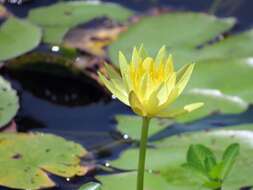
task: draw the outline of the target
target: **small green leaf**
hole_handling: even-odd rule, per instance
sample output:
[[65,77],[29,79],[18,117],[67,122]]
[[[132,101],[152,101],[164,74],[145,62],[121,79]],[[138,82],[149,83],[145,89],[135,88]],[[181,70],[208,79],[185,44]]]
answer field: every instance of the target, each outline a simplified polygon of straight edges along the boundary
[[217,189],[221,187],[222,186],[222,182],[218,181],[208,181],[204,183],[204,187],[206,187],[212,189]]
[[83,185],[78,189],[80,190],[101,190],[101,184],[96,182],[91,182],[87,183]]
[[196,144],[198,145],[191,145],[187,153],[187,162],[200,171],[204,174],[207,175],[206,166],[205,160],[209,157],[211,159],[215,161],[215,157],[209,148],[206,147],[200,144]]
[[214,157],[212,157],[208,156],[205,160],[205,167],[207,172],[209,173],[216,165],[216,161]]
[[222,162],[214,166],[210,172],[209,171],[209,176],[213,179],[217,179],[215,180],[221,179],[221,175],[223,167],[223,163]]
[[240,145],[238,143],[234,143],[234,144],[229,145],[225,151],[223,155],[223,162],[222,160],[223,164],[222,175],[221,174],[222,179],[226,178],[230,171],[231,171],[232,167],[235,162],[237,157],[238,157],[239,153]]

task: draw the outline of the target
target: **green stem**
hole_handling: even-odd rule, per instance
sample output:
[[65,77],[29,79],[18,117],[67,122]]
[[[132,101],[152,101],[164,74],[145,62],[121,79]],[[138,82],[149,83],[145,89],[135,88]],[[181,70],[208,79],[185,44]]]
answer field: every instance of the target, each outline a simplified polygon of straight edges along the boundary
[[145,162],[146,152],[146,148],[148,137],[148,131],[150,119],[151,118],[143,117],[142,130],[141,134],[141,138],[139,152],[138,172],[137,177],[137,190],[143,190],[144,178]]

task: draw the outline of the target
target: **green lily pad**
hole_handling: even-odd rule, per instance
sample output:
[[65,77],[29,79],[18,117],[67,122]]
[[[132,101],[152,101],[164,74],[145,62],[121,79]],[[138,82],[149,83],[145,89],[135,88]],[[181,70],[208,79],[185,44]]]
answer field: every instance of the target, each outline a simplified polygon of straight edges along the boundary
[[37,189],[53,187],[55,184],[49,177],[47,172],[58,176],[65,177],[82,176],[87,172],[87,168],[80,165],[80,158],[87,154],[86,150],[78,144],[53,135],[40,133],[36,134],[20,134],[2,133],[0,136],[0,155],[1,153],[0,162],[0,185],[12,188],[21,189]]
[[101,184],[96,182],[89,182],[85,184],[80,187],[79,190],[101,190]]
[[[178,49],[183,48],[188,50],[194,49],[198,46],[213,39],[213,38],[226,31],[227,31],[233,27],[235,23],[235,20],[231,18],[223,19],[219,19],[213,16],[209,16],[205,14],[199,13],[193,13],[189,12],[185,13],[176,12],[154,17],[147,17],[138,22],[132,26],[130,26],[127,32],[121,34],[118,40],[113,43],[109,48],[109,55],[113,62],[116,66],[118,62],[118,51],[120,50],[126,53],[127,57],[130,57],[132,50],[133,46],[139,45],[143,43],[147,51],[153,56],[154,56],[162,45],[166,45],[169,51],[173,53]],[[174,56],[176,62],[177,64],[177,57]],[[195,61],[190,59],[188,62]]]
[[0,128],[6,125],[13,119],[17,112],[19,108],[19,100],[16,92],[13,88],[12,90],[10,83],[4,79],[0,76]]
[[[252,145],[253,137],[253,124],[248,125],[244,125],[228,128],[219,129],[206,132],[196,132],[188,133],[178,136],[174,136],[155,143],[156,147],[155,149],[148,149],[147,154],[146,169],[158,171],[168,184],[168,189],[192,190],[197,189],[202,190],[206,189],[201,186],[204,179],[198,178],[192,171],[182,167],[186,160],[186,153],[190,144],[203,144],[208,147],[209,147],[214,151],[218,158],[221,157],[224,150],[230,143],[240,143],[240,154],[231,173],[228,177],[224,184],[224,190],[237,190],[242,187],[253,186],[253,171],[252,167],[253,161],[252,156],[250,155],[253,149]],[[123,153],[119,159],[111,162],[110,165],[123,169],[137,169],[138,149],[130,149]]]
[[[130,27],[128,31],[121,34],[118,40],[109,47],[109,54],[114,64],[117,64],[118,50],[122,50],[129,57],[133,46],[143,43],[152,56],[163,44],[167,45],[168,50],[172,53],[177,68],[190,62],[197,62],[196,66],[191,79],[184,93],[178,101],[172,106],[181,105],[181,106],[193,101],[197,102],[201,101],[205,103],[205,106],[198,110],[177,119],[178,121],[189,122],[208,115],[213,112],[220,111],[224,113],[238,113],[246,110],[253,99],[250,93],[253,89],[251,83],[253,76],[252,62],[253,52],[253,34],[252,30],[247,31],[240,34],[232,35],[226,38],[209,44],[208,42],[226,31],[230,30],[234,25],[234,20],[230,18],[226,19],[221,19],[203,14],[199,13],[183,13],[176,12],[154,17],[147,17]],[[236,76],[240,76],[240,80]]]
[[[123,115],[116,115],[115,117],[117,124],[117,130],[119,130],[122,134],[127,135],[132,139],[135,140],[139,140],[141,135],[142,122],[142,118],[137,116],[131,115],[125,115],[121,114]],[[152,119],[150,123],[149,132],[149,137],[163,130],[171,124],[172,124],[172,121],[168,120],[160,119]]]
[[[131,190],[136,188],[136,179],[137,173],[135,172],[126,172],[128,173],[115,174],[113,175],[99,176],[98,179],[102,184],[102,190],[119,190],[117,189],[126,190]],[[144,189],[147,190],[158,190],[156,189],[163,190],[168,190],[168,185],[165,180],[158,175],[151,174],[147,173],[145,173]]]
[[98,17],[106,16],[110,18],[114,19],[118,21],[123,21],[132,15],[131,11],[115,4],[109,3],[101,3],[95,4],[90,2],[77,1],[73,2],[62,2],[52,5],[40,8],[33,9],[29,13],[28,19],[33,22],[37,24],[43,28],[45,33],[44,34],[43,41],[49,43],[60,43],[68,30],[78,25],[79,24],[84,23]]
[[225,113],[239,113],[245,111],[253,100],[251,93],[253,89],[251,82],[253,78],[253,68],[249,61],[250,60],[243,60],[235,59],[230,61],[220,60],[211,60],[204,63],[197,64],[194,71],[190,81],[182,96],[177,100],[173,106],[181,106],[191,101],[200,101],[205,103],[205,106],[200,109],[193,112],[178,119],[178,121],[191,121],[195,119],[198,119],[207,115],[210,113],[218,111]]
[[3,24],[0,29],[0,62],[3,61],[16,57],[30,51],[36,47],[40,43],[41,37],[41,32],[40,28],[36,26],[25,20],[18,19],[13,17],[11,17],[4,23]]

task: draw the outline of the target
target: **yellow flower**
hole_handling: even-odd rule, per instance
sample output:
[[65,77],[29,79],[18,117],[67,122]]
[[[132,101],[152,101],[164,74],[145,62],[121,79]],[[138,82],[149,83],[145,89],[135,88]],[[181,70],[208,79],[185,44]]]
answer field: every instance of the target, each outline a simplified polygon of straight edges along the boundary
[[187,84],[193,70],[195,64],[189,64],[183,67],[178,72],[174,71],[173,61],[171,55],[167,56],[165,45],[159,51],[155,59],[147,55],[142,47],[133,49],[132,58],[129,64],[123,53],[119,52],[119,56],[120,74],[111,66],[105,63],[105,67],[108,74],[108,80],[102,73],[98,73],[100,79],[112,94],[125,104],[131,107],[134,112],[139,115],[145,117],[158,117],[173,118],[179,115],[190,112],[204,105],[200,102],[187,105],[181,108],[173,109],[172,110],[171,105],[182,92]]

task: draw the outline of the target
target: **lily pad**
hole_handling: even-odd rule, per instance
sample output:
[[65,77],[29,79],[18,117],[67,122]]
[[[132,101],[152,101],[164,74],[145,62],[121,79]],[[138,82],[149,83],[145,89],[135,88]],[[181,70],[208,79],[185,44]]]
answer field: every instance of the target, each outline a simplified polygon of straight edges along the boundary
[[[181,166],[186,162],[186,153],[189,146],[191,143],[197,144],[199,143],[211,148],[219,158],[221,157],[224,150],[230,143],[240,143],[241,151],[240,149],[240,154],[231,173],[224,183],[224,190],[237,190],[242,187],[253,186],[253,171],[252,167],[253,161],[251,154],[252,150],[253,132],[253,124],[244,125],[205,132],[193,132],[178,136],[174,136],[155,143],[156,147],[155,149],[148,149],[147,156],[146,169],[150,170],[154,170],[160,173],[163,178],[168,182],[168,189],[192,190],[197,189],[202,190],[206,189],[201,186],[203,182],[202,179],[196,177],[191,171]],[[123,155],[117,160],[111,162],[111,165],[123,169],[137,169],[138,149],[130,149],[123,153]]]
[[[142,120],[142,118],[137,116],[131,115],[125,115],[121,114],[123,115],[116,115],[115,117],[117,124],[117,129],[123,134],[128,136],[132,139],[135,140],[139,140],[141,136]],[[152,119],[150,123],[149,132],[149,137],[163,130],[171,124],[172,124],[172,121],[163,119]]]
[[[109,48],[109,55],[115,65],[117,65],[118,59],[118,51],[120,50],[124,52],[128,57],[131,55],[132,47],[144,43],[147,51],[153,56],[157,53],[158,49],[163,45],[167,46],[169,51],[173,53],[179,51],[181,47],[188,51],[194,49],[198,46],[211,40],[222,33],[227,31],[233,27],[236,21],[233,18],[221,19],[201,13],[181,12],[176,12],[154,17],[145,17],[139,22],[129,27],[128,31],[121,34],[118,40],[112,44]],[[177,64],[177,57],[173,56]],[[195,61],[190,59],[188,62]]]
[[[131,190],[136,188],[136,179],[137,173],[135,172],[126,172],[128,173],[115,174],[113,175],[99,176],[98,179],[102,184],[102,190],[119,190],[117,189],[126,190]],[[157,175],[146,173],[145,176],[144,189],[151,190],[158,190],[156,189],[163,190],[168,190],[168,185],[165,180],[158,175]]]
[[2,133],[0,136],[0,155],[1,153],[0,162],[0,185],[12,188],[23,189],[37,189],[53,187],[55,184],[48,176],[47,172],[58,176],[65,177],[82,176],[87,172],[87,168],[80,165],[80,158],[87,154],[86,150],[78,144],[66,140],[60,137],[54,135],[41,133],[35,134],[16,134]]
[[[232,35],[224,39],[215,41],[208,43],[224,32],[229,31],[234,25],[235,21],[231,18],[221,19],[203,14],[199,13],[194,13],[176,12],[154,17],[147,17],[130,27],[128,31],[120,35],[118,40],[109,47],[109,55],[115,65],[117,65],[117,60],[118,50],[121,50],[129,56],[134,45],[138,45],[144,43],[147,48],[147,52],[154,55],[161,45],[165,44],[175,60],[176,67],[179,67],[190,62],[197,62],[196,66],[191,79],[181,99],[176,102],[176,104],[183,104],[193,100],[205,102],[205,106],[198,110],[183,117],[177,120],[187,122],[201,118],[213,112],[220,111],[224,113],[238,113],[246,110],[253,101],[252,97],[249,93],[252,89],[251,82],[253,78],[252,62],[253,52],[253,34],[252,30],[247,31],[240,34]],[[240,76],[240,81],[236,76]]]
[[[174,106],[179,106],[179,103],[183,105],[191,100],[192,101],[201,101],[205,103],[204,107],[180,118],[177,119],[180,121],[191,121],[195,119],[198,119],[207,115],[210,113],[218,111],[225,113],[239,113],[245,111],[253,100],[251,93],[253,89],[251,82],[253,78],[253,68],[248,59],[241,60],[237,59],[228,61],[222,60],[211,60],[204,63],[197,64],[194,71],[191,79],[183,95],[176,101]],[[239,79],[234,76],[240,76]]]
[[19,100],[16,91],[11,87],[10,83],[0,76],[0,128],[6,125],[13,119],[17,112],[19,108]]
[[40,28],[36,26],[25,20],[18,19],[13,17],[11,17],[1,26],[0,31],[0,61],[4,61],[18,56],[30,51],[36,47],[37,47],[40,42],[42,34]]
[[131,11],[115,4],[109,3],[101,3],[95,4],[95,3],[79,1],[73,2],[62,2],[52,5],[45,7],[33,9],[29,13],[28,19],[33,22],[37,24],[43,28],[45,33],[43,39],[44,42],[51,43],[60,43],[68,30],[79,24],[84,23],[98,17],[106,16],[110,18],[114,19],[118,21],[123,21],[132,15]]
[[101,184],[96,182],[91,182],[87,183],[83,185],[78,189],[80,190],[101,190]]

